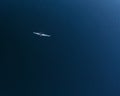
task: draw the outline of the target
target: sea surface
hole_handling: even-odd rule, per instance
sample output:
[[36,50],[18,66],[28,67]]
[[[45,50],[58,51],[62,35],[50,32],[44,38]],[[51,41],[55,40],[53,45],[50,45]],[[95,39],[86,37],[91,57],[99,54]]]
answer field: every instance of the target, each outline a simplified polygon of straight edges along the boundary
[[[120,0],[0,0],[0,64],[0,96],[120,96]],[[34,32],[42,32],[51,35],[51,37],[40,37],[32,33]]]

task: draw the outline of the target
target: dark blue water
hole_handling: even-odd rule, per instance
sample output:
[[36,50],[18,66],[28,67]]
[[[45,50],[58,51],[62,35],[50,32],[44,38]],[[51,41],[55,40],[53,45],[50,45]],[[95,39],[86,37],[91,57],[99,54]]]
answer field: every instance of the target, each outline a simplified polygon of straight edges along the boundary
[[[120,42],[120,2],[117,0],[101,0],[97,1],[93,0],[37,0],[1,0],[0,3],[0,44],[1,42],[0,49],[1,49],[0,54],[0,96],[120,96]],[[36,36],[32,33],[34,31],[41,31],[51,35],[53,35],[49,38],[44,38]]]

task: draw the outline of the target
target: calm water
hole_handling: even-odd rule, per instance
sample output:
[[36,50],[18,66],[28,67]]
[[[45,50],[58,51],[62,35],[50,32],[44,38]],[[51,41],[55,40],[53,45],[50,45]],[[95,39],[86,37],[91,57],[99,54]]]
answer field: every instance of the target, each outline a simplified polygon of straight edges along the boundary
[[[0,21],[1,25],[0,32],[0,36],[1,49],[0,53],[1,57],[0,64],[0,96],[120,96],[120,75],[120,42],[119,44],[120,38],[120,13],[120,2],[117,0],[102,0],[100,1],[86,0],[30,0],[0,0]],[[40,31],[52,35],[50,38],[44,38],[37,36],[32,33],[34,31]]]

